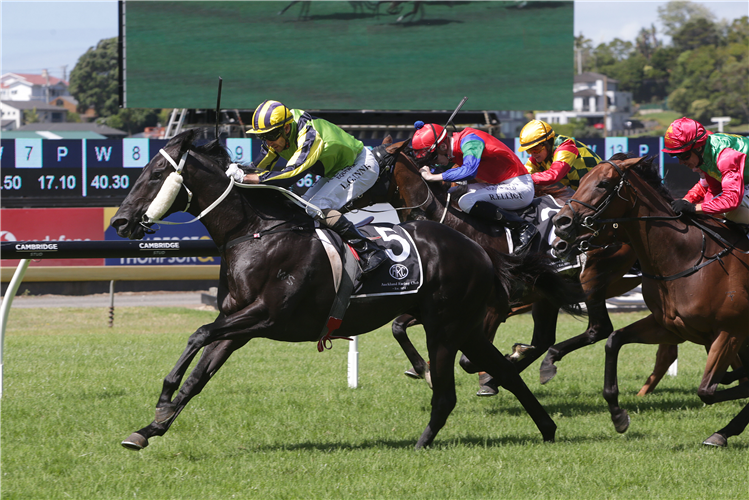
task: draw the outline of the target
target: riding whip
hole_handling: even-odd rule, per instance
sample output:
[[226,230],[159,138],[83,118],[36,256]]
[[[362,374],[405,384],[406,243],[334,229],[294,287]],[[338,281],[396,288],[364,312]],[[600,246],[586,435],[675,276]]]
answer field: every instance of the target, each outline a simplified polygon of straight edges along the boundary
[[216,112],[216,122],[215,131],[216,139],[219,140],[219,127],[220,107],[222,87],[222,78],[219,76],[217,101]]

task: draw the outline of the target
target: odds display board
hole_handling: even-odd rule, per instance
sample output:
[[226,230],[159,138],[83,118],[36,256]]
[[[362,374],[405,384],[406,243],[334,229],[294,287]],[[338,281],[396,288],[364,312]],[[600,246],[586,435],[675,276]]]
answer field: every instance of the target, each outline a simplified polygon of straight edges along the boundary
[[465,110],[568,110],[573,96],[574,1],[375,2],[307,1],[190,1],[124,1],[120,3],[122,103],[127,108],[182,108],[211,109],[215,108],[218,77],[223,77],[222,107],[251,110],[266,99],[280,100],[293,108],[313,110],[453,110],[463,95],[470,94]]

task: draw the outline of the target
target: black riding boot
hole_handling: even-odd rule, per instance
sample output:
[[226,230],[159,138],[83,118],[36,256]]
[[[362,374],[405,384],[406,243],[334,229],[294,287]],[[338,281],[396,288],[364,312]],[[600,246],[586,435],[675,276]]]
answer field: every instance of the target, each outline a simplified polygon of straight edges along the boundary
[[498,207],[488,202],[480,201],[475,203],[469,214],[473,216],[479,217],[487,220],[500,222],[515,232],[518,237],[519,243],[514,249],[513,254],[519,255],[526,251],[526,250],[538,232],[536,227],[515,213]]
[[329,227],[337,233],[355,249],[358,254],[360,259],[359,264],[363,274],[367,274],[375,269],[387,259],[385,251],[380,247],[372,242],[357,229],[355,225],[342,215],[335,224]]

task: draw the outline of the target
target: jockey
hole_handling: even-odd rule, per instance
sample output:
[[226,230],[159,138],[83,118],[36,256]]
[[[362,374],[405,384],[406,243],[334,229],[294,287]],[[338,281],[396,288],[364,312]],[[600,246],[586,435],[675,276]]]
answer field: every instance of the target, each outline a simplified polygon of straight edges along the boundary
[[[479,130],[468,128],[448,136],[446,130],[440,125],[418,121],[414,124],[417,129],[411,141],[421,174],[426,181],[453,182],[474,178],[479,182],[467,184],[468,192],[457,201],[459,206],[465,213],[492,221],[499,221],[518,232],[519,244],[513,253],[519,254],[526,250],[538,231],[536,227],[512,211],[525,208],[534,200],[534,183],[516,155],[498,139]],[[459,165],[440,174],[431,174],[430,165],[447,165],[451,163]]]
[[688,167],[699,174],[701,178],[683,199],[672,201],[672,208],[679,213],[703,213],[725,218],[743,224],[749,224],[749,172],[745,169],[749,152],[749,138],[730,134],[709,132],[697,121],[685,117],[676,120],[668,127],[664,139],[664,152],[678,159],[680,164]]
[[[226,171],[236,182],[252,184],[265,183],[288,187],[302,175],[311,174],[321,176],[303,195],[303,199],[317,206],[321,214],[308,206],[307,213],[337,233],[354,248],[359,255],[362,273],[370,273],[386,259],[385,251],[358,231],[355,225],[339,212],[340,208],[361,195],[375,184],[379,174],[379,166],[372,152],[358,140],[330,122],[312,116],[303,110],[289,109],[278,101],[266,100],[257,107],[253,115],[251,128],[248,132],[264,142],[261,147],[263,157],[257,165],[249,164],[259,172],[246,174],[241,169]],[[286,165],[280,169],[274,169],[279,158],[286,159]]]
[[525,166],[532,176],[534,184],[541,185],[553,184],[558,182],[576,191],[579,185],[580,179],[591,169],[603,160],[586,145],[572,138],[556,134],[548,123],[540,120],[532,120],[523,127],[520,133],[520,144],[519,151],[527,151],[530,156]]

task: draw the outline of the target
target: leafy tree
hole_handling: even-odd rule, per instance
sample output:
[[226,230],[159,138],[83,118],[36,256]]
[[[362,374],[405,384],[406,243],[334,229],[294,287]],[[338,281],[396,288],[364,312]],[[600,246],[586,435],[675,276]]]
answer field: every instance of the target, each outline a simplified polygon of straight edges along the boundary
[[69,91],[78,102],[78,111],[84,113],[90,106],[94,107],[99,116],[106,117],[117,113],[119,108],[118,81],[118,51],[117,38],[102,39],[95,48],[91,47],[79,59],[71,73]]
[[156,126],[159,119],[159,115],[160,109],[132,108],[119,109],[117,114],[108,117],[101,120],[109,126],[121,130],[127,131],[129,135],[140,132],[146,127],[152,126]]
[[102,39],[95,48],[91,48],[83,55],[79,59],[71,74],[69,91],[78,101],[78,110],[83,113],[92,105],[99,116],[98,121],[114,128],[127,131],[130,135],[142,131],[145,126],[154,126],[158,122],[160,109],[120,109],[119,104],[118,86],[119,84],[118,53],[117,38]]
[[656,50],[661,47],[662,43],[657,38],[655,25],[651,25],[651,28],[642,28],[639,33],[635,41],[635,47],[636,51],[647,59],[650,59]]
[[673,36],[673,43],[674,47],[681,51],[693,50],[701,47],[710,46],[717,46],[720,42],[720,37],[717,26],[708,20],[703,18],[699,18],[688,22],[678,31]]
[[708,7],[688,1],[671,1],[657,9],[660,21],[665,26],[665,34],[669,36],[673,36],[686,24],[690,21],[701,18],[712,21],[715,17]]
[[40,119],[36,108],[31,108],[33,109],[23,111],[23,123],[26,124],[34,123],[38,123]]

